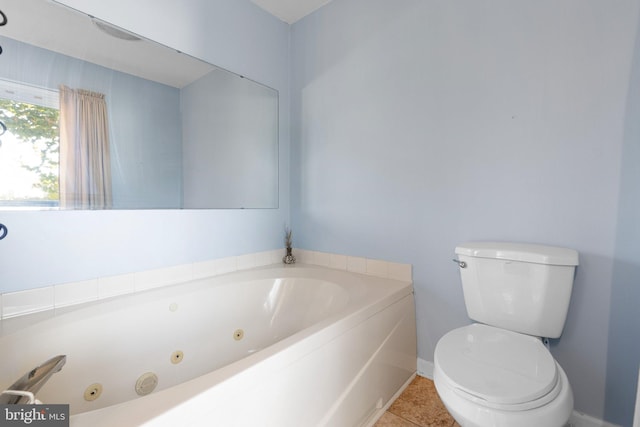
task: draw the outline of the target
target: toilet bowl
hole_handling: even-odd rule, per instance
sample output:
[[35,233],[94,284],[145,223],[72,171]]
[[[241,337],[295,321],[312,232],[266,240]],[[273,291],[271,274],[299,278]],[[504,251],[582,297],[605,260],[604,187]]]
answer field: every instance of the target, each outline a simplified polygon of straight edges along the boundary
[[561,427],[567,423],[573,408],[573,395],[566,375],[538,338],[481,324],[473,324],[449,332],[438,342],[434,357],[434,382],[438,393],[446,408],[462,427]]

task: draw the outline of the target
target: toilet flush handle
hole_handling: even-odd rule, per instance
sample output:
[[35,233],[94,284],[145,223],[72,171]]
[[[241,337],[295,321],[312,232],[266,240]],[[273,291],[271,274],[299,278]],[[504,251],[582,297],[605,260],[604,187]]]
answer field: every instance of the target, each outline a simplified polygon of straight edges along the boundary
[[459,259],[452,259],[453,262],[457,263],[460,268],[466,268],[467,266],[466,262],[458,260]]

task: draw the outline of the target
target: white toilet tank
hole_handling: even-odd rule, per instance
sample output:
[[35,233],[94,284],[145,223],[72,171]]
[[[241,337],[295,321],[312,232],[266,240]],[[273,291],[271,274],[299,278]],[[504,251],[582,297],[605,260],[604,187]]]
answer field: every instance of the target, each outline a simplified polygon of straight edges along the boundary
[[528,244],[493,242],[471,242],[456,247],[455,252],[458,256],[465,303],[469,317],[478,322],[513,331],[540,337],[557,338],[561,335],[565,322],[572,290],[575,268],[578,264],[578,254],[575,250],[557,247]]

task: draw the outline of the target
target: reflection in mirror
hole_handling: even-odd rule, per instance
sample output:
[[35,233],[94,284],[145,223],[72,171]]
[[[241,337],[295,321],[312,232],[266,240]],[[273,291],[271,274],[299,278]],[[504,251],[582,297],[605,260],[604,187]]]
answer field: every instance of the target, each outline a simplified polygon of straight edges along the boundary
[[48,0],[4,0],[2,7],[10,23],[0,29],[0,119],[8,129],[0,138],[0,208],[117,209],[218,208],[278,208],[278,96],[277,91],[150,41]]

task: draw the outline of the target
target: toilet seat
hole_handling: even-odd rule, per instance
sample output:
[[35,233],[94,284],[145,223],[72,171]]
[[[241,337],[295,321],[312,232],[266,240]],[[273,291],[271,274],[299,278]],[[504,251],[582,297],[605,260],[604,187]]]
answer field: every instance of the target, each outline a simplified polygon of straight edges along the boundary
[[434,361],[440,379],[459,396],[483,406],[508,411],[520,411],[540,407],[555,399],[561,391],[562,385],[559,380],[558,367],[554,359],[538,338],[482,324],[474,324],[451,331],[441,338],[436,347]]

